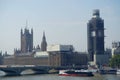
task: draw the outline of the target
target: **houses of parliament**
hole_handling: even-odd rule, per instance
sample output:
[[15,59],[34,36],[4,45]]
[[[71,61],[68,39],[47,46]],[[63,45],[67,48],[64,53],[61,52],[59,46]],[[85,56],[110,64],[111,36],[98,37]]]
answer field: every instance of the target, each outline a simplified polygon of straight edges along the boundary
[[47,47],[46,37],[45,36],[45,32],[43,32],[43,36],[41,44],[41,49],[39,45],[36,46],[38,47],[33,47],[33,30],[32,28],[30,32],[29,29],[25,28],[23,32],[23,29],[21,29],[21,49],[19,50],[20,49],[15,49],[14,52],[15,56],[16,55],[22,54],[33,53],[33,51],[37,50],[35,49],[42,51],[46,51]]
[[91,61],[90,64],[95,65],[100,65],[107,64],[109,60],[109,54],[106,54],[105,50],[104,49],[104,21],[100,16],[99,10],[95,10],[94,9],[92,18],[88,21],[87,26],[87,30],[88,48],[88,55],[87,52],[81,52],[75,51],[73,45],[66,45],[56,44],[48,45],[46,39],[45,32],[43,32],[43,34],[41,43],[40,47],[38,44],[37,47],[34,47],[33,42],[33,29],[29,30],[28,28],[23,29],[22,28],[20,33],[21,41],[21,49],[14,49],[14,55],[10,56],[8,56],[4,57],[3,61],[0,62],[0,64],[9,65],[39,65],[56,66],[75,66],[86,65],[88,64],[88,60]]
[[81,65],[86,65],[88,60],[87,54],[86,54],[83,52],[78,52],[74,51],[74,49],[72,45],[62,45],[58,44],[48,45],[47,44],[45,33],[44,31],[43,34],[41,44],[41,46],[37,45],[37,47],[34,47],[33,44],[33,29],[30,30],[26,28],[23,30],[22,28],[20,33],[21,39],[21,49],[14,49],[14,55],[10,56],[8,56],[4,57],[3,62],[2,60],[2,64],[7,65],[39,65],[56,66],[64,66]]

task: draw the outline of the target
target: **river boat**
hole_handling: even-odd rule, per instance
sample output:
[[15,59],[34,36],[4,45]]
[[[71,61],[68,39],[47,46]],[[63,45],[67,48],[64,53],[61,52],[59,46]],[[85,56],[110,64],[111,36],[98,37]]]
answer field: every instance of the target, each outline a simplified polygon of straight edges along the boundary
[[116,74],[117,70],[116,69],[104,70],[106,69],[102,69],[98,71],[100,72],[98,73],[103,74]]
[[120,69],[117,69],[117,70],[116,74],[120,75]]
[[86,76],[87,77],[94,76],[93,73],[87,70],[60,70],[59,73],[60,76],[81,76],[85,77]]

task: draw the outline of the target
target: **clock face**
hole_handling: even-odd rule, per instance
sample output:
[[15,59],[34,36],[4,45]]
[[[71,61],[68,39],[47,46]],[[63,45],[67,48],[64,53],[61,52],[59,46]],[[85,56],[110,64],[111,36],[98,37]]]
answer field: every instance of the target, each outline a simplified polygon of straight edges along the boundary
[[98,31],[98,36],[101,37],[102,35],[102,31]]
[[92,37],[95,37],[96,35],[95,31],[92,31],[91,34]]

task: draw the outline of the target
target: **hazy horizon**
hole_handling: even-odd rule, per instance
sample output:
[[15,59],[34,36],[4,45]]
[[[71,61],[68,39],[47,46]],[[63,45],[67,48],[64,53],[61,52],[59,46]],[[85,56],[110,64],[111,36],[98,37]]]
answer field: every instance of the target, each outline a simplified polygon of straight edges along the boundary
[[20,49],[20,33],[21,29],[24,29],[26,25],[26,19],[28,22],[28,27],[29,29],[33,28],[34,40],[33,39],[34,46],[41,45],[43,31],[45,31],[47,43],[48,45],[53,44],[68,44],[73,45],[76,51],[87,51],[87,22],[92,18],[93,10],[95,9],[99,9],[100,11],[100,16],[103,20],[104,18],[105,35],[105,48],[111,48],[113,40],[114,41],[120,41],[120,23],[120,11],[119,7],[120,0],[72,0],[0,0],[0,47],[0,51],[5,52],[6,50],[9,54],[13,54],[14,50],[14,48],[16,48]]

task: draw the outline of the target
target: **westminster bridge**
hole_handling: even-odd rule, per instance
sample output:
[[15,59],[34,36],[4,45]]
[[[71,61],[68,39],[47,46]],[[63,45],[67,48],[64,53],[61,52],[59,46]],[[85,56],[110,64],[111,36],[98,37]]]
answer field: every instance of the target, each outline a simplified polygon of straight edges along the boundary
[[26,70],[30,70],[34,71],[34,74],[49,74],[50,72],[50,70],[55,70],[56,71],[64,69],[81,69],[86,68],[88,67],[74,66],[47,66],[33,65],[9,65],[11,66],[5,65],[0,65],[0,71],[6,72],[5,73],[5,75],[10,76],[16,76],[21,75],[22,72]]

